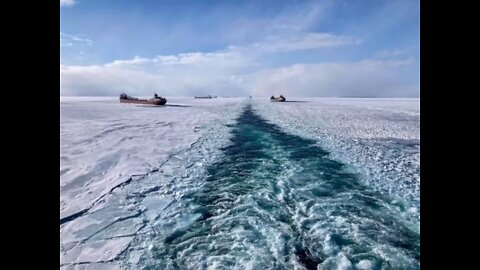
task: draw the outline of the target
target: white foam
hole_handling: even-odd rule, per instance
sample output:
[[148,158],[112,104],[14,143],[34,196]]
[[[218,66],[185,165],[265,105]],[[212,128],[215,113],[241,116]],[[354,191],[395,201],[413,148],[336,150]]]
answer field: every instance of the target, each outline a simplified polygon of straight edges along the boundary
[[363,260],[359,261],[356,265],[356,268],[363,270],[369,270],[373,268],[372,262],[369,260]]

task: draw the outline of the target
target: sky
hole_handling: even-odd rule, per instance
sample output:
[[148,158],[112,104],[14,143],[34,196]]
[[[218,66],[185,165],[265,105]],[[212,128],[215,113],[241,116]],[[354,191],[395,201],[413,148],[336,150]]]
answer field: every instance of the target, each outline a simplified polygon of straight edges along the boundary
[[162,96],[216,95],[221,96],[263,96],[280,95],[300,97],[418,97],[420,90],[420,13],[419,0],[321,0],[315,1],[301,0],[189,0],[158,1],[104,0],[60,0],[60,96],[116,96],[123,92],[136,96],[153,95],[153,90]]

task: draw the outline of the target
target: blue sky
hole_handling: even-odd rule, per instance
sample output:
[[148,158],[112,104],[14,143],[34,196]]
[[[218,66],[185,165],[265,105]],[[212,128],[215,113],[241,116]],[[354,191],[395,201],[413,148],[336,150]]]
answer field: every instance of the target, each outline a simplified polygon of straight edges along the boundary
[[61,95],[115,95],[123,91],[139,95],[150,94],[153,88],[167,96],[186,96],[200,94],[270,96],[282,88],[285,95],[296,96],[340,96],[417,97],[419,93],[419,67],[420,25],[419,1],[342,1],[280,1],[226,1],[194,1],[62,0],[60,17]]

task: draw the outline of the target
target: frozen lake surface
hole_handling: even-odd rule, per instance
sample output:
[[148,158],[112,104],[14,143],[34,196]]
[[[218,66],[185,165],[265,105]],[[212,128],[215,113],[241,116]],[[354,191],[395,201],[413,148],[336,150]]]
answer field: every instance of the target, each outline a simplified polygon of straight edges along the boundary
[[388,99],[288,98],[286,103],[273,103],[265,99],[222,98],[202,100],[189,98],[168,98],[167,106],[155,107],[119,104],[117,98],[61,98],[60,150],[60,265],[62,269],[333,269],[418,269],[420,254],[419,99]]

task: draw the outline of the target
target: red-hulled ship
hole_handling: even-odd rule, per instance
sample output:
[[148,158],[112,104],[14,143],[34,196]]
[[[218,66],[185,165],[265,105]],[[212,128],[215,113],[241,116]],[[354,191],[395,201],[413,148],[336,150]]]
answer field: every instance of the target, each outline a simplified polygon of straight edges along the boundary
[[119,101],[120,99],[120,103],[130,103],[137,104],[156,105],[165,105],[167,101],[167,99],[159,96],[155,93],[154,98],[148,99],[140,99],[133,97],[126,95],[128,94],[122,93],[120,96]]

